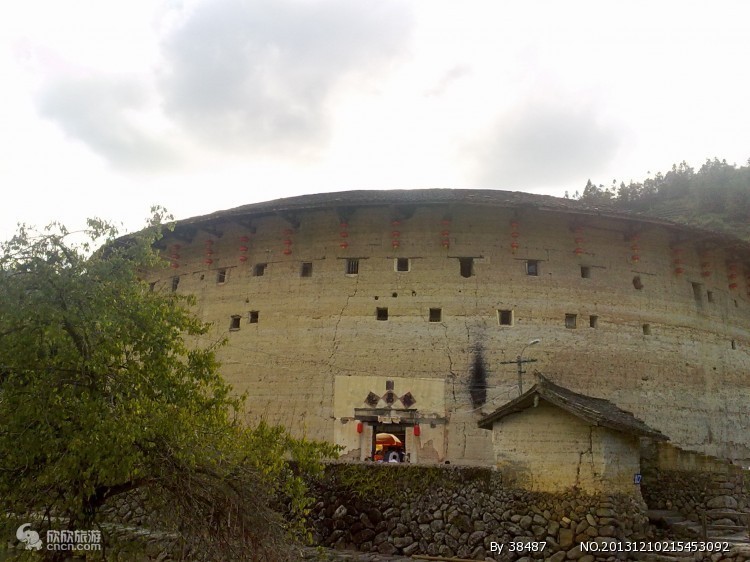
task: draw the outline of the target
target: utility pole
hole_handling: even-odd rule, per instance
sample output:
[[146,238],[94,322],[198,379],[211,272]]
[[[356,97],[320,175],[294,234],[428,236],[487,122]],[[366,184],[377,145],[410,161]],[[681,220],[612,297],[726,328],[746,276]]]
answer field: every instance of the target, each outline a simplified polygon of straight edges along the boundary
[[517,364],[518,383],[519,397],[523,392],[523,383],[522,376],[527,372],[523,369],[524,363],[532,363],[537,361],[537,359],[523,359],[521,355],[518,355],[515,361],[504,361],[499,364]]
[[525,363],[532,363],[537,361],[537,359],[523,359],[522,356],[527,347],[539,344],[541,340],[536,338],[528,342],[517,356],[515,361],[504,361],[499,364],[509,364],[516,363],[517,365],[519,396],[523,394],[523,382],[522,377],[525,372],[523,368]]

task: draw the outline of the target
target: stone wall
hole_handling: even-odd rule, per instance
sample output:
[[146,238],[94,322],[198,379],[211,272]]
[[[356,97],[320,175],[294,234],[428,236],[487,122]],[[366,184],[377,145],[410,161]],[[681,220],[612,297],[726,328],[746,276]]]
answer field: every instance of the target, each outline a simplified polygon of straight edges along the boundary
[[[644,504],[630,495],[589,495],[574,491],[556,494],[538,493],[504,487],[500,474],[489,469],[428,466],[358,464],[335,464],[327,466],[326,479],[316,490],[319,499],[311,515],[315,540],[325,546],[389,554],[422,554],[434,556],[505,560],[526,560],[530,558],[560,561],[567,559],[595,560],[593,556],[582,553],[579,545],[583,541],[637,540],[649,536]],[[511,554],[507,550],[510,543],[526,543],[530,541],[544,547],[543,551],[524,550]],[[492,542],[506,545],[502,553],[492,553]]]
[[750,471],[722,460],[679,449],[668,444],[657,444],[644,448],[642,493],[644,500],[650,509],[669,510],[677,511],[692,521],[700,522],[704,515],[709,523],[724,524],[747,524],[745,520],[731,513],[736,512],[750,513]]

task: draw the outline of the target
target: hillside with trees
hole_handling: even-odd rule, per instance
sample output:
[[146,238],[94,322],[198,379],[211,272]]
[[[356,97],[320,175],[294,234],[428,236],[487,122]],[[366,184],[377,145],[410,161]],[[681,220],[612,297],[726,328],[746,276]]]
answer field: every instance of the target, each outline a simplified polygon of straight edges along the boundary
[[750,158],[745,166],[737,166],[715,158],[705,162],[698,171],[684,162],[673,165],[671,170],[665,174],[659,173],[642,181],[621,182],[618,186],[615,180],[610,187],[594,184],[589,180],[582,193],[576,193],[573,197],[590,206],[608,206],[614,209],[645,214],[731,234],[750,241]]

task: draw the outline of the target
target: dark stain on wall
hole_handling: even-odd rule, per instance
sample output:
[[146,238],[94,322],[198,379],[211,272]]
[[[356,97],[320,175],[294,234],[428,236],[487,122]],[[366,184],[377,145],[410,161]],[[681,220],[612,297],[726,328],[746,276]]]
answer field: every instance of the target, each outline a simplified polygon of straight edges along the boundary
[[475,409],[485,404],[487,395],[487,372],[485,362],[483,355],[483,350],[481,346],[477,346],[474,350],[474,356],[470,370],[469,389],[472,404]]

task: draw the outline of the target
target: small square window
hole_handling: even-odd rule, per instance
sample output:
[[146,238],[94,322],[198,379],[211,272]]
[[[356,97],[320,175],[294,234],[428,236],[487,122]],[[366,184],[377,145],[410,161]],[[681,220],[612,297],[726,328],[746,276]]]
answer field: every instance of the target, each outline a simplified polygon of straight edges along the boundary
[[513,310],[497,310],[498,318],[498,323],[501,325],[509,326],[513,325]]
[[268,263],[259,263],[254,266],[253,272],[253,276],[264,276],[265,273],[267,268]]
[[217,284],[221,284],[226,282],[227,274],[227,270],[224,268],[217,270],[216,280]]
[[304,262],[301,264],[300,273],[300,277],[312,277],[313,267],[313,266],[312,262]]
[[539,276],[539,260],[526,260],[526,271],[527,275],[532,276]]
[[566,314],[565,317],[565,327],[569,329],[575,329],[577,326],[577,315],[575,314]]
[[410,258],[396,258],[396,271],[401,272],[406,272],[410,271]]
[[357,275],[359,271],[359,259],[355,258],[350,258],[346,260],[346,274],[353,275]]
[[693,294],[694,299],[697,305],[703,305],[703,299],[702,295],[703,291],[703,285],[700,283],[696,283],[691,283]]
[[591,268],[588,266],[581,266],[580,271],[581,278],[585,278],[587,279],[591,277]]
[[175,275],[172,279],[171,286],[171,291],[173,292],[177,291],[180,281],[180,277]]
[[236,331],[240,329],[241,316],[237,315],[235,315],[231,316],[229,331]]
[[598,316],[592,314],[589,318],[589,324],[591,328],[597,328],[598,326]]
[[429,311],[429,322],[441,322],[442,320],[442,309],[440,308],[430,308]]
[[257,311],[250,311],[248,315],[248,319],[249,323],[254,324],[259,322],[259,312]]
[[710,303],[714,303],[715,301],[714,295],[713,291],[707,291],[707,301]]
[[643,335],[651,335],[651,328],[650,324],[644,324],[642,325]]
[[380,321],[384,321],[388,320],[388,308],[384,307],[380,307],[376,308],[376,319]]
[[459,258],[460,270],[460,275],[465,278],[468,278],[474,275],[474,259],[470,257],[465,258]]

